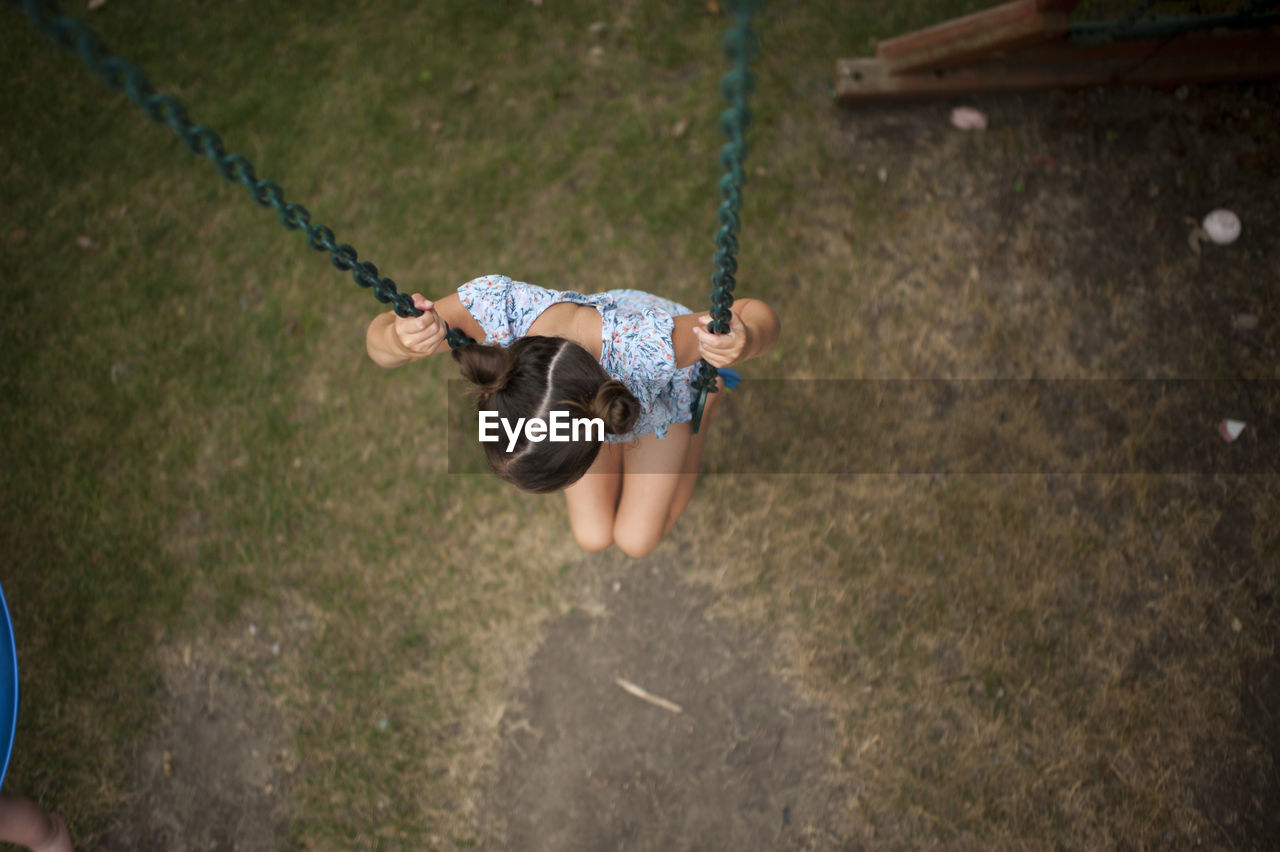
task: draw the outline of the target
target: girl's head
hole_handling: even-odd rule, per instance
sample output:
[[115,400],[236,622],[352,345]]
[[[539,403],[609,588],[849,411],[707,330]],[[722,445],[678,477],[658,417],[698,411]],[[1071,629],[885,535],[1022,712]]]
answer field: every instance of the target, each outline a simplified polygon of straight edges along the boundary
[[[612,379],[586,349],[564,338],[531,336],[519,339],[508,348],[492,345],[471,344],[451,350],[465,378],[479,387],[479,410],[496,410],[501,421],[514,425],[522,418],[551,421],[551,411],[566,411],[569,418],[600,418],[606,434],[624,434],[632,429],[639,412],[639,401],[622,383]],[[508,452],[508,438],[500,426],[501,440],[483,443],[489,465],[499,477],[525,490],[544,493],[559,490],[578,480],[594,461],[600,449],[600,440],[554,441],[530,441],[523,428],[514,447]]]

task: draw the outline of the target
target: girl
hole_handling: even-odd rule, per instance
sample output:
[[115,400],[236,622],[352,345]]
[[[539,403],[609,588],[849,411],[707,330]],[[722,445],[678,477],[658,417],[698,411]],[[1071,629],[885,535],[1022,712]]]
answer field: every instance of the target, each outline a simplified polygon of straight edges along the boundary
[[458,327],[479,343],[451,350],[464,376],[479,387],[479,409],[497,411],[499,420],[515,424],[520,418],[549,420],[552,410],[604,421],[605,439],[564,442],[530,440],[526,430],[510,445],[505,434],[484,446],[490,467],[502,478],[528,491],[547,492],[564,489],[573,535],[586,551],[600,551],[614,544],[634,558],[652,551],[683,511],[693,493],[702,447],[718,394],[710,395],[699,434],[692,434],[690,422],[697,362],[701,357],[720,369],[769,352],[776,343],[780,325],[771,307],[754,299],[735,300],[729,332],[719,336],[708,331],[709,313],[696,314],[674,302],[636,290],[615,290],[592,295],[550,290],[495,275],[474,279],[435,303],[414,293],[414,306],[427,313],[415,318],[400,318],[392,310],[374,317],[367,332],[368,355],[382,367],[398,367],[447,350],[447,328]]

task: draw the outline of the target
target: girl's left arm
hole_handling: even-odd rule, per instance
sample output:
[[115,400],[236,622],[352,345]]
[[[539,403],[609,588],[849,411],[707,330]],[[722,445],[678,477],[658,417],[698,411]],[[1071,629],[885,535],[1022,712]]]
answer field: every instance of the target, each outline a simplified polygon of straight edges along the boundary
[[755,299],[735,299],[731,309],[730,332],[720,336],[705,330],[711,318],[708,312],[675,316],[672,336],[677,368],[686,367],[705,357],[715,367],[726,367],[766,354],[776,345],[780,331],[780,323],[776,314],[768,304]]

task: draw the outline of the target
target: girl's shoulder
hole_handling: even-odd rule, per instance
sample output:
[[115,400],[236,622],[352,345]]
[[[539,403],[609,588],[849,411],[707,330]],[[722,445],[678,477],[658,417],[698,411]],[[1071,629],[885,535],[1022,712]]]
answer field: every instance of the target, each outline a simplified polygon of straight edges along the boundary
[[527,333],[532,324],[547,308],[556,303],[556,291],[517,281],[503,275],[487,275],[467,281],[456,289],[462,305],[485,332],[487,343],[507,346]]

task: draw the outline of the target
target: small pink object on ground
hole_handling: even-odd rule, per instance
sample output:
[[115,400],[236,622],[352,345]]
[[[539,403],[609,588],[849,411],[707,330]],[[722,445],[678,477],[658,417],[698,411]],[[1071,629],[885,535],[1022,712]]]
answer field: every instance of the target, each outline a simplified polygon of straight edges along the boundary
[[963,130],[974,130],[979,131],[987,129],[988,122],[985,114],[975,109],[967,107],[956,107],[951,114],[951,123],[957,128]]
[[1224,419],[1219,423],[1218,428],[1219,433],[1224,440],[1229,443],[1235,441],[1243,431],[1247,425],[1243,422],[1229,419]]

